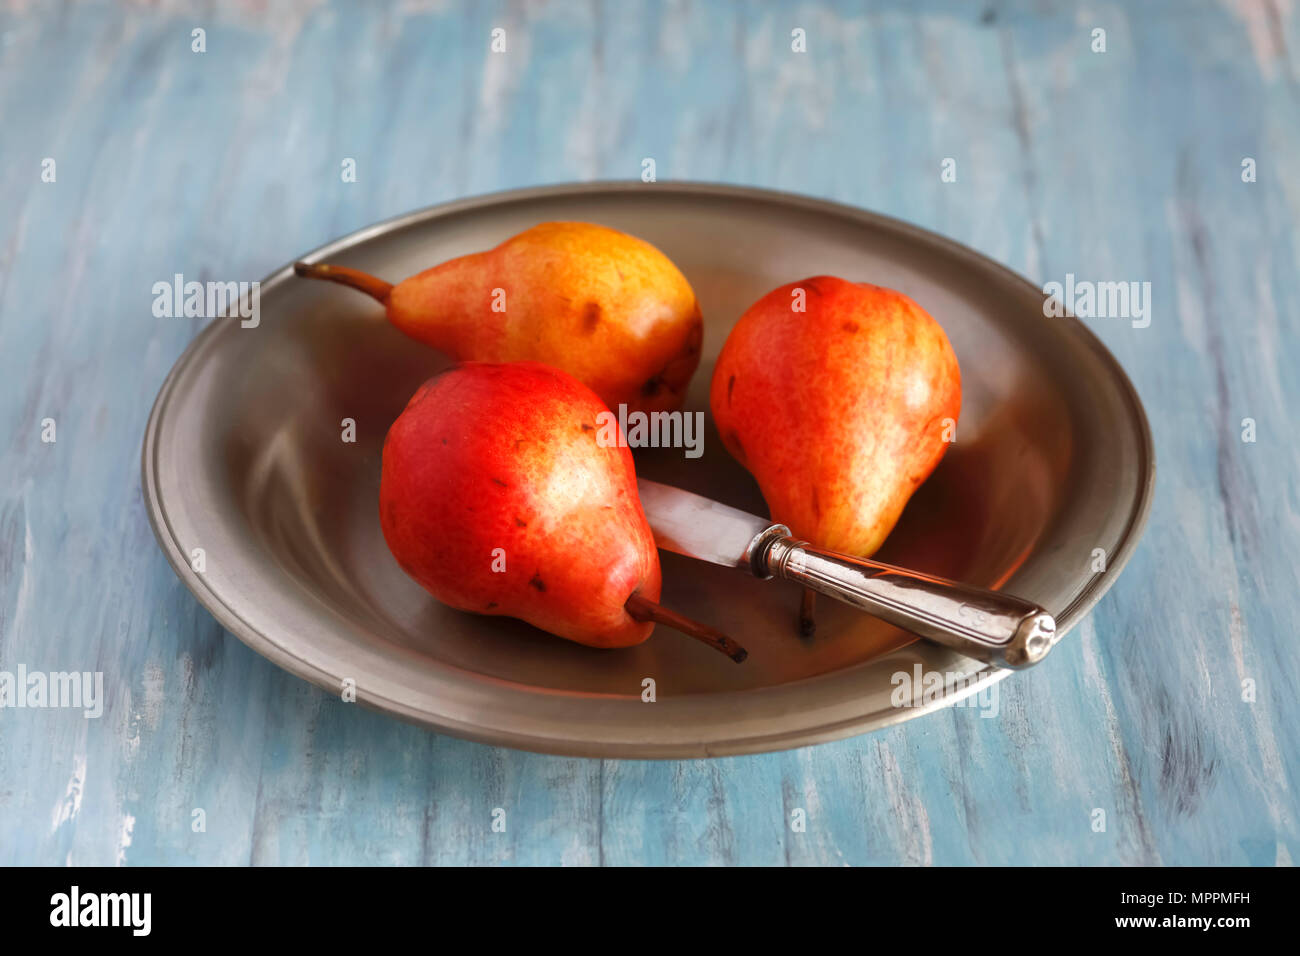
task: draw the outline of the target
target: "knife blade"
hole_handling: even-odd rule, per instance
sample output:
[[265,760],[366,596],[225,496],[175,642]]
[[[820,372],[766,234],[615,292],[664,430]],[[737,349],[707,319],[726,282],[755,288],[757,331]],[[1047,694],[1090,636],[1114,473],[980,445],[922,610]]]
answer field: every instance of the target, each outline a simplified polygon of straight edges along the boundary
[[659,548],[720,565],[739,568],[749,568],[750,545],[772,527],[772,522],[693,493],[639,477],[638,486],[640,498]]
[[817,547],[792,537],[787,527],[684,490],[638,478],[640,499],[659,548],[719,565],[746,570],[760,578],[778,577],[807,586],[930,640],[1001,667],[1022,668],[1041,661],[1060,638],[1053,617],[1041,607],[1025,599]]

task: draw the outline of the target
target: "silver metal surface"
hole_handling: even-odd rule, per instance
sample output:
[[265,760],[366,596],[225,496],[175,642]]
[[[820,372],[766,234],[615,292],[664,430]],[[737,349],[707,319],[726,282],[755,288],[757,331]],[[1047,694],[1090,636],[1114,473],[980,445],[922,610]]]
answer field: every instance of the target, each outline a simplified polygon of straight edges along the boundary
[[804,585],[872,614],[924,638],[935,641],[968,656],[1006,668],[1020,669],[1042,661],[1055,643],[1055,620],[1038,605],[1007,593],[972,587],[942,578],[817,548],[784,535],[772,540],[762,557],[764,566],[775,576]]
[[[287,265],[263,280],[258,327],[217,319],[194,340],[163,384],[149,420],[143,446],[143,494],[158,540],[177,574],[226,629],[275,662],[334,694],[351,677],[361,703],[458,736],[533,750],[593,756],[686,757],[785,749],[883,727],[953,703],[1007,674],[843,605],[822,601],[815,640],[794,637],[800,589],[664,552],[664,603],[732,633],[751,653],[738,667],[703,645],[660,628],[640,647],[604,652],[561,641],[518,622],[456,612],[437,603],[401,571],[384,544],[376,513],[383,435],[417,386],[446,363],[387,324],[379,306],[331,285],[297,279]],[[914,498],[878,558],[891,564],[1019,594],[1051,611],[1064,635],[1113,582],[1134,548],[1149,508],[1154,474],[1151,440],[1140,402],[1120,368],[1089,330],[1073,318],[1045,318],[1038,288],[969,249],[903,223],[833,203],[746,188],[664,183],[587,183],[481,197],[407,215],[332,243],[308,255],[397,279],[456,255],[487,248],[544,219],[588,220],[625,230],[656,244],[677,263],[697,291],[705,321],[702,364],[691,384],[685,410],[706,414],[712,364],[735,319],[765,291],[795,278],[827,273],[901,289],[944,324],[961,363],[964,395],[958,440]],[[709,426],[699,459],[672,448],[636,449],[638,473],[757,515],[766,511],[757,487]],[[943,675],[944,692],[915,707],[893,707],[891,675],[916,667]],[[656,678],[657,703],[641,702],[643,678]],[[340,440],[343,418],[356,421],[356,442]],[[1092,572],[1092,549],[1106,550],[1106,571]],[[191,551],[205,549],[205,571],[191,569]]]
[[659,548],[727,567],[751,569],[751,546],[773,525],[770,521],[695,494],[640,477],[638,487],[641,502]]
[[639,495],[659,548],[724,566],[744,569],[764,578],[775,576],[806,586],[872,614],[921,637],[938,642],[971,657],[1007,668],[1023,668],[1042,661],[1056,641],[1056,621],[1039,606],[1011,594],[978,588],[866,559],[821,549],[790,537],[788,528],[694,494],[643,478],[638,480]]

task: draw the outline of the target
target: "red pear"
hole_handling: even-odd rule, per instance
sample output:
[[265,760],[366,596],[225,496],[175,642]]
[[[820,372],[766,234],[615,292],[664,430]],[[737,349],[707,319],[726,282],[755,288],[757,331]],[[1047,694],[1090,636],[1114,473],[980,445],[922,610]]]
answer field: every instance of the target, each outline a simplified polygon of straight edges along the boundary
[[[777,288],[757,301],[737,322],[720,353],[711,382],[711,409],[725,447],[755,476],[774,520],[788,525],[794,534],[820,546],[865,557],[874,553],[892,530],[914,490],[931,474],[953,439],[961,405],[960,374],[955,354],[941,326],[909,297],[890,289],[821,275]],[[811,601],[804,601],[805,624],[811,621]]]
[[668,411],[679,408],[700,358],[702,319],[694,291],[676,266],[651,243],[603,226],[578,222],[542,222],[487,251],[457,257],[393,284],[345,266],[295,263],[298,275],[338,282],[363,291],[383,303],[390,321],[405,333],[457,359],[496,362],[536,360],[565,370],[593,389],[613,409],[625,403],[631,411]]
[[560,637],[595,647],[625,647],[641,643],[651,634],[656,620],[681,629],[741,661],[745,651],[719,633],[659,607],[661,573],[656,546],[638,497],[633,461],[628,448],[599,441],[598,415],[609,410],[594,392],[565,372],[534,362],[499,364],[468,362],[449,369],[421,387],[389,430],[384,446],[380,498],[381,527],[390,550],[406,572],[444,604],[467,611],[519,618]]

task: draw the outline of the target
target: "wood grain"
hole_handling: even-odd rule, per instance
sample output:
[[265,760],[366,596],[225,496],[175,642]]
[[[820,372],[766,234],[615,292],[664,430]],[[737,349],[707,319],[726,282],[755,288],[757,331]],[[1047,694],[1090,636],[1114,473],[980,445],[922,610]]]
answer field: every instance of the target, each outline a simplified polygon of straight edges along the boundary
[[[0,500],[0,669],[103,670],[107,702],[98,721],[64,710],[0,710],[0,863],[1034,864],[1288,864],[1300,854],[1297,637],[1300,572],[1300,455],[1290,414],[1300,359],[1300,12],[1283,0],[1085,5],[1059,3],[465,4],[11,4],[0,15]],[[1002,683],[997,718],[959,708],[851,741],[762,757],[651,763],[557,759],[461,743],[357,709],[291,678],[223,632],[173,576],[155,545],[139,497],[138,446],[155,391],[202,321],[153,317],[151,284],[172,277],[251,280],[323,241],[393,214],[470,194],[562,180],[640,177],[643,157],[654,157],[659,178],[731,181],[826,196],[913,221],[975,247],[1040,283],[1065,277],[1151,282],[1151,326],[1104,318],[1090,323],[1132,376],[1150,414],[1160,469],[1155,507],[1143,545],[1111,593],[1043,666]],[[492,28],[506,29],[507,53],[489,52]],[[957,182],[940,182],[940,163],[957,159]],[[193,28],[205,28],[207,53],[191,52]],[[793,28],[806,30],[807,53],[791,52]],[[1243,157],[1257,161],[1257,182],[1242,182]],[[57,181],[41,182],[43,158],[56,159]],[[356,159],[357,182],[341,182],[343,159]],[[1091,52],[1094,27],[1106,29],[1106,53]],[[44,418],[56,420],[57,441],[41,442]],[[1243,418],[1256,422],[1257,441],[1242,442]],[[493,832],[493,809],[506,810],[506,832]],[[806,832],[791,831],[794,810],[806,811]]]

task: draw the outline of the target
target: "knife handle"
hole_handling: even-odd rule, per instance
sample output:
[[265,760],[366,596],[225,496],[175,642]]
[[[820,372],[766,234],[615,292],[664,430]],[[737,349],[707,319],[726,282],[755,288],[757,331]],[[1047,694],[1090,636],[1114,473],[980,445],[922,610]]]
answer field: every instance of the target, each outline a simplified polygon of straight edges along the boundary
[[775,576],[798,583],[849,604],[922,637],[941,643],[966,655],[1005,668],[1025,668],[1043,659],[1057,641],[1055,620],[1042,607],[1011,595],[965,585],[948,580],[818,548],[781,533],[787,529],[778,525],[767,537],[764,559],[751,565]]

